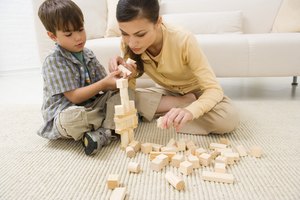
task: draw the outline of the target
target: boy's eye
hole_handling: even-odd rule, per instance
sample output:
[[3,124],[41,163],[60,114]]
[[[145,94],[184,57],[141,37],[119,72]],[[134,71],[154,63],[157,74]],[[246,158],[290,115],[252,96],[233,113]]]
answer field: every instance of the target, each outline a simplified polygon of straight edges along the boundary
[[80,28],[79,31],[80,32],[84,31],[84,28]]
[[65,36],[67,37],[69,37],[73,34],[71,33],[66,33]]

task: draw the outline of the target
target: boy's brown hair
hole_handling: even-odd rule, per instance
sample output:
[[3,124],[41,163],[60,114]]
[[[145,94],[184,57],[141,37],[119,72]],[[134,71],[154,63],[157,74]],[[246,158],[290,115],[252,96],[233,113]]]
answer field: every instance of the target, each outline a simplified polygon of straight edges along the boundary
[[74,29],[71,31],[76,31],[83,27],[84,21],[84,19],[83,14],[81,10],[73,1],[69,0],[47,0],[43,2],[39,8],[38,15],[44,26],[47,31],[52,32],[55,36],[57,30],[68,32],[70,28]]

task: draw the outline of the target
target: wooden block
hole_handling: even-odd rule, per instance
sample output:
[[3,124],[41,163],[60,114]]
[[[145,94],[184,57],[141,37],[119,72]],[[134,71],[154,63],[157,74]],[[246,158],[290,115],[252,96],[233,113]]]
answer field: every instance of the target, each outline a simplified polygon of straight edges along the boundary
[[139,141],[134,140],[130,142],[129,145],[129,146],[133,147],[134,151],[136,152],[140,151],[141,147],[141,145]]
[[121,134],[121,149],[125,150],[129,143],[128,132],[124,132],[126,133]]
[[117,80],[116,79],[116,84],[117,88],[128,88],[128,79],[121,78]]
[[115,188],[112,193],[110,197],[110,200],[124,200],[126,195],[126,187],[117,187],[119,188]]
[[219,155],[219,156],[216,157],[215,162],[216,163],[224,163],[226,166],[228,161],[227,157]]
[[113,189],[119,186],[119,174],[110,174],[108,177],[107,181],[107,185],[109,189]]
[[227,145],[218,143],[210,143],[209,148],[212,149],[216,149],[217,148],[222,149],[227,148]]
[[189,140],[190,141],[186,142],[186,146],[188,150],[191,150],[191,152],[194,156],[195,155],[195,151],[197,148],[197,146],[195,145],[193,141]]
[[178,148],[175,146],[169,147],[171,146],[167,147],[168,146],[164,147],[161,147],[161,152],[178,152]]
[[126,111],[125,107],[122,105],[115,105],[115,115],[125,115]]
[[211,162],[211,155],[207,153],[204,153],[200,155],[199,158],[200,164],[204,166],[209,166]]
[[121,88],[120,91],[121,104],[125,106],[127,112],[128,110],[129,112],[129,100],[128,89],[126,88]]
[[226,164],[224,163],[215,163],[214,170],[215,168],[215,172],[224,173],[226,173]]
[[159,159],[163,161],[164,166],[168,165],[169,163],[169,157],[167,155],[161,154],[155,157],[157,158],[154,159]]
[[161,151],[161,147],[163,147],[163,145],[157,144],[152,144],[152,150],[156,152],[160,152]]
[[126,61],[127,64],[135,64],[136,62],[136,61],[130,58],[129,57]]
[[122,65],[118,65],[118,69],[124,74],[127,76],[129,76],[132,72],[124,66]]
[[238,152],[241,157],[247,156],[248,155],[246,150],[244,146],[242,145],[237,145],[235,148],[237,152]]
[[178,151],[185,151],[186,149],[186,144],[184,139],[179,139],[181,140],[177,141],[177,145]]
[[172,158],[172,157],[176,155],[176,153],[174,152],[157,152],[151,151],[150,154],[150,160],[151,160],[155,159],[158,155],[163,154],[167,156],[168,156],[170,162]]
[[131,110],[135,110],[135,102],[133,100],[129,100],[129,112]]
[[233,152],[232,148],[215,148],[215,150],[221,154],[221,153],[225,153],[225,152],[229,153],[233,153]]
[[[128,134],[129,144],[128,145],[132,142],[134,141],[134,132],[133,127],[135,126],[135,124],[132,128],[128,129]],[[139,148],[137,147],[139,146],[135,147],[133,148]],[[135,151],[137,152],[136,149]]]
[[158,171],[162,170],[162,168],[166,166],[166,161],[156,157],[156,158],[151,161],[150,166],[151,169],[158,172]]
[[230,145],[231,143],[228,139],[224,138],[220,138],[220,139],[219,143],[227,145]]
[[184,161],[184,156],[180,154],[177,154],[172,157],[170,165],[174,167],[180,168],[178,167],[180,167],[180,163]]
[[159,117],[156,121],[157,121],[157,128],[165,129],[164,128],[164,126],[163,128],[162,123],[163,117]]
[[201,167],[200,166],[200,162],[198,157],[191,154],[187,157],[187,160],[192,163],[194,169],[197,168]]
[[166,147],[174,147],[174,145],[177,149],[176,143],[176,140],[173,138],[172,137],[166,145]]
[[262,147],[258,146],[254,145],[256,146],[252,146],[250,149],[249,155],[250,153],[250,155],[258,158],[259,156],[260,158],[263,152],[262,149]]
[[220,154],[217,150],[213,150],[211,153],[210,151],[211,159],[215,159],[219,154],[220,156]]
[[221,155],[227,157],[227,160],[228,164],[234,164],[234,161],[238,161],[239,159],[239,154],[237,153],[232,153],[224,152],[226,153],[221,153]]
[[170,184],[176,189],[179,190],[183,190],[185,186],[185,184],[182,178],[181,178],[177,176],[171,172],[166,172],[166,173],[165,177]]
[[135,156],[136,154],[133,147],[131,146],[127,146],[125,150],[126,152],[127,157],[131,158]]
[[197,148],[195,151],[195,156],[199,156],[198,157],[203,153],[206,153],[208,151],[206,149],[202,148]]
[[203,180],[219,182],[228,183],[232,183],[234,182],[234,178],[232,174],[224,173],[213,172],[207,171],[203,171],[202,174],[202,178]]
[[129,172],[138,173],[141,171],[140,166],[140,164],[135,162],[129,162],[128,166],[128,170]]
[[191,162],[187,161],[183,161],[182,163],[181,161],[179,168],[179,172],[180,172],[185,175],[188,175],[192,173],[193,169],[193,164]]
[[149,154],[152,150],[152,143],[144,143],[142,144],[141,145],[141,151],[146,154]]

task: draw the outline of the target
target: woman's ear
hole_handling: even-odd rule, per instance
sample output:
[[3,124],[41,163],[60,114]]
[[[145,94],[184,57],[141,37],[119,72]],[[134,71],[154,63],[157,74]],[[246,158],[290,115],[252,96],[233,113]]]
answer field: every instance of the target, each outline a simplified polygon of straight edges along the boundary
[[47,36],[48,34],[49,38],[55,42],[57,42],[57,38],[54,33],[47,31]]
[[157,22],[156,21],[156,26],[160,26],[162,23],[162,16],[159,16]]

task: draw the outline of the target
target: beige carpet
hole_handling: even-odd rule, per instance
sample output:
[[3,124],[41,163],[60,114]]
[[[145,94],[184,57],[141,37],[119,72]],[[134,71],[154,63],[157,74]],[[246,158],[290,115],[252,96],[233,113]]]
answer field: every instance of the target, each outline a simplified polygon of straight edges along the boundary
[[[120,142],[115,142],[105,148],[95,156],[89,157],[84,154],[81,143],[67,140],[49,141],[36,135],[36,131],[42,121],[38,105],[14,106],[0,106],[0,199],[91,199],[109,199],[112,191],[106,188],[106,179],[109,173],[116,173],[120,174],[122,184],[127,187],[127,194],[126,199],[134,199],[138,200],[151,199],[247,199],[255,200],[260,199],[300,199],[300,101],[239,101],[235,102],[243,114],[240,127],[235,132],[225,135],[234,145],[241,144],[248,148],[253,145],[259,145],[263,147],[264,153],[263,157],[259,159],[248,156],[243,158],[236,164],[229,167],[228,171],[234,175],[235,179],[234,184],[226,184],[202,181],[201,176],[201,170],[213,170],[212,166],[194,170],[191,176],[183,176],[187,188],[180,192],[176,190],[164,180],[165,171],[172,171],[181,176],[177,169],[169,166],[159,173],[150,170],[148,156],[139,152],[133,159],[127,158],[124,152],[119,149]],[[192,139],[197,145],[207,148],[210,142],[218,141],[219,135],[199,136],[177,134],[172,131],[164,131],[157,129],[155,123],[143,123],[136,129],[136,139],[142,142],[149,142],[165,144],[172,138],[178,139],[182,137]],[[131,174],[127,172],[127,163],[132,160],[140,163],[143,170],[141,174]]]

